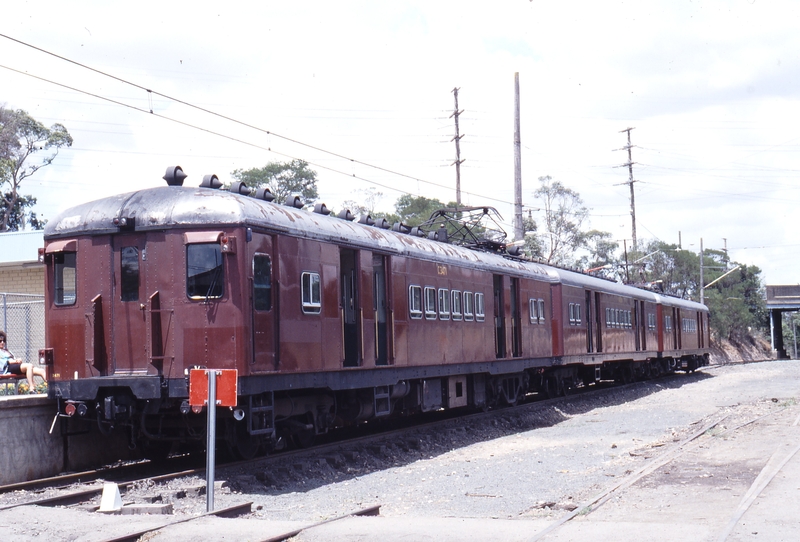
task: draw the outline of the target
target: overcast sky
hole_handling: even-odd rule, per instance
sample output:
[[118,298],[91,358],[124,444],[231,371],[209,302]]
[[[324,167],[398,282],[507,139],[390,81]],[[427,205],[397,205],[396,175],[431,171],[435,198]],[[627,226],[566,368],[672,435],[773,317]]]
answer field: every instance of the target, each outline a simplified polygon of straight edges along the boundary
[[[608,231],[620,242],[631,239],[630,201],[627,162],[625,128],[632,127],[638,241],[657,239],[689,249],[728,247],[731,259],[760,267],[767,284],[800,283],[800,242],[796,237],[800,132],[800,5],[793,1],[735,0],[724,2],[665,0],[634,2],[516,0],[479,3],[451,2],[222,2],[211,8],[196,2],[60,2],[19,0],[4,5],[0,41],[0,104],[25,110],[47,125],[63,123],[74,137],[74,146],[24,183],[22,193],[38,197],[37,211],[47,219],[71,205],[112,194],[158,185],[168,165],[180,165],[189,176],[186,185],[197,185],[210,172],[229,182],[231,171],[301,157],[318,171],[320,200],[335,208],[373,188],[384,194],[377,207],[388,211],[402,193],[455,200],[453,89],[459,87],[463,203],[496,206],[511,231],[514,169],[513,162],[514,72],[520,73],[523,205],[534,210],[541,205],[532,197],[540,176],[548,175],[580,193],[591,212],[591,227]],[[115,79],[52,56],[31,46],[112,75]],[[246,123],[236,123],[197,108]]]

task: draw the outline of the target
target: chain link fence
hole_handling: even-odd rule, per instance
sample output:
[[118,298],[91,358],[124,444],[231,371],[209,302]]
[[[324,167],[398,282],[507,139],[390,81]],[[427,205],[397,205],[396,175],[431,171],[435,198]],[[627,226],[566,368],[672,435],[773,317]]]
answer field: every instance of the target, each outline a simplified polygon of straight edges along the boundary
[[45,347],[44,295],[38,295],[7,293],[0,293],[0,327],[7,332],[7,347],[17,359],[38,365],[38,351]]

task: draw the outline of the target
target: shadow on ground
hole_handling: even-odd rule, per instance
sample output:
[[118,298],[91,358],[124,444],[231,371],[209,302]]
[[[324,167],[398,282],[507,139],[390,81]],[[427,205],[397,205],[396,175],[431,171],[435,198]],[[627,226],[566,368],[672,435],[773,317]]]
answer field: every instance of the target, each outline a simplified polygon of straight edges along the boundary
[[225,475],[232,489],[248,493],[272,495],[309,491],[335,482],[343,482],[391,468],[403,466],[475,444],[535,429],[553,426],[574,416],[585,414],[595,409],[627,403],[669,389],[675,389],[712,378],[712,373],[696,372],[688,375],[681,374],[620,386],[593,386],[589,388],[590,393],[579,393],[566,397],[544,401],[538,401],[512,408],[501,409],[469,416],[450,419],[431,428],[423,426],[411,429],[401,434],[376,435],[366,443],[344,443],[335,451],[320,452],[310,449],[299,455],[283,458],[276,456],[268,458],[262,463],[236,470]]

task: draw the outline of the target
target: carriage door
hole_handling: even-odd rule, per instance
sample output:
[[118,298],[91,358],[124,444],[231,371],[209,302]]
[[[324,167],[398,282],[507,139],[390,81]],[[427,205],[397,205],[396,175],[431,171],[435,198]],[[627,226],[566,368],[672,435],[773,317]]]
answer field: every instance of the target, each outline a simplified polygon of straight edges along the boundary
[[495,328],[496,358],[506,358],[506,353],[505,317],[505,308],[503,290],[503,277],[499,275],[494,275],[493,289],[494,291],[494,308]]
[[587,332],[586,336],[587,346],[587,353],[593,353],[593,324],[594,316],[591,291],[586,290],[585,293],[586,317]]
[[522,355],[521,342],[521,314],[519,298],[519,278],[510,278],[511,323],[512,329],[512,356],[519,357]]
[[387,317],[388,312],[387,297],[386,264],[386,257],[378,254],[373,254],[372,258],[373,262],[373,307],[375,319],[375,345],[376,365],[388,365],[388,340]]
[[253,232],[252,242],[248,243],[250,258],[250,278],[252,306],[252,350],[253,354],[251,362],[253,372],[270,371],[277,370],[278,359],[276,354],[277,344],[277,331],[275,317],[277,303],[276,290],[273,286],[273,240],[271,236]]
[[596,350],[598,352],[603,352],[602,337],[602,330],[603,320],[601,314],[601,300],[599,292],[595,292],[595,312],[596,334],[597,345]]
[[641,338],[641,350],[646,352],[647,348],[647,319],[645,309],[645,302],[640,300],[639,305],[639,322]]
[[358,367],[361,360],[361,344],[359,332],[361,317],[361,311],[358,293],[358,271],[356,267],[357,254],[355,250],[341,248],[340,253],[341,311],[344,345],[344,367]]
[[150,364],[152,338],[147,325],[149,300],[146,290],[147,245],[143,234],[120,234],[112,237],[114,265],[114,282],[112,296],[110,301],[113,335],[111,339],[111,354],[107,374],[155,373],[157,369]]

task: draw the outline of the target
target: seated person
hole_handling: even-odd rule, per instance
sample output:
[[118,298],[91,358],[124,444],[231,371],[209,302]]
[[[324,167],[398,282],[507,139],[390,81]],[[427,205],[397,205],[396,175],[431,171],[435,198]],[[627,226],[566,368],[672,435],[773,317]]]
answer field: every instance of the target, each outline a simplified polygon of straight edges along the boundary
[[35,389],[34,376],[37,375],[46,381],[46,374],[45,370],[39,367],[35,367],[32,363],[23,362],[14,358],[13,354],[7,350],[7,340],[6,333],[0,329],[0,374],[4,374],[25,375],[28,381],[31,392]]

